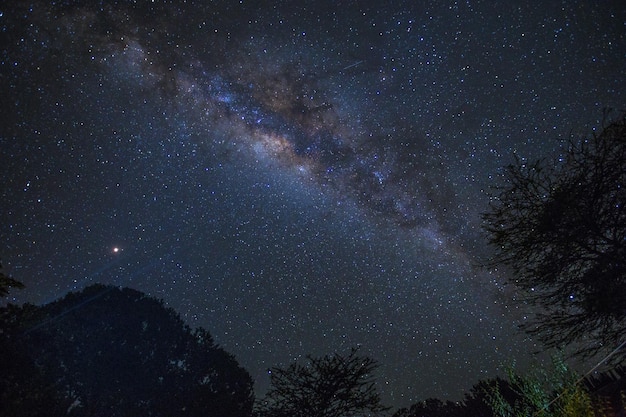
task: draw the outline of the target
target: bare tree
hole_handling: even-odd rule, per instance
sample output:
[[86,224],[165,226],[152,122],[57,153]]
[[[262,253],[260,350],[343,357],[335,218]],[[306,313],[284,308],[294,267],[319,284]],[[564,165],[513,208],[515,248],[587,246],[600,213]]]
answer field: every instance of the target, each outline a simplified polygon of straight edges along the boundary
[[257,408],[258,415],[266,417],[345,417],[365,415],[379,415],[389,409],[381,404],[379,395],[376,391],[374,378],[372,374],[377,367],[377,362],[370,358],[357,355],[357,349],[352,349],[349,355],[344,356],[337,354],[316,358],[307,355],[307,364],[294,363],[286,368],[271,368],[271,386],[268,392]]
[[[483,215],[484,228],[495,251],[490,262],[511,268],[511,282],[525,292],[525,301],[539,308],[539,312],[525,329],[550,347],[561,347],[576,342],[576,354],[586,357],[621,344],[626,337],[626,114],[606,126],[600,133],[578,141],[571,140],[564,156],[553,161],[547,160],[528,162],[519,158],[504,170],[505,181],[492,198],[488,212]],[[623,351],[615,357],[624,357]]]

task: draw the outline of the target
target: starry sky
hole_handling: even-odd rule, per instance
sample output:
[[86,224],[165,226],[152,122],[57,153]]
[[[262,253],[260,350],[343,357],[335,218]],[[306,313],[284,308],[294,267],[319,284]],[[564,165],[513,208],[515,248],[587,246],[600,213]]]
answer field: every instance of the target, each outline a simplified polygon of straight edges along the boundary
[[506,284],[506,272],[480,267],[488,252],[479,214],[487,209],[490,188],[500,183],[500,168],[518,156],[533,158],[559,155],[569,135],[587,134],[600,125],[605,107],[624,110],[626,62],[626,8],[620,1],[505,1],[374,1],[258,2],[251,1],[133,2],[34,1],[0,5],[0,147],[1,195],[0,251],[5,271],[28,287],[10,293],[9,302],[45,303],[96,282],[132,287],[164,300],[192,326],[202,326],[251,373],[260,394],[268,387],[268,367],[285,365],[307,354],[347,353],[354,346],[380,362],[378,379],[384,402],[398,408],[429,397],[457,399],[478,380],[495,376],[504,364],[529,362],[539,346],[516,329],[533,311],[514,300],[520,294]]

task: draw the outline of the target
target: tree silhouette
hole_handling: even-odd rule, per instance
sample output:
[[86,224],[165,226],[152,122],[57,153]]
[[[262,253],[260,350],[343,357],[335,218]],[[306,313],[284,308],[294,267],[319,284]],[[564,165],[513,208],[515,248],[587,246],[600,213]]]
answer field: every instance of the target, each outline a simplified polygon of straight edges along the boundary
[[389,409],[380,403],[380,397],[375,388],[375,380],[372,374],[377,367],[377,362],[369,357],[359,356],[356,348],[345,356],[339,354],[329,355],[319,358],[307,356],[308,362],[304,365],[294,363],[286,368],[271,368],[271,386],[265,398],[257,408],[259,416],[268,417],[347,417],[365,414],[378,415]]
[[[40,307],[27,304],[21,307],[10,305],[0,310],[1,355],[11,354],[13,359],[0,364],[0,415],[22,416],[35,414],[31,410],[47,410],[42,415],[90,416],[95,415],[122,416],[250,416],[253,404],[252,381],[248,373],[240,367],[234,357],[215,345],[208,332],[202,329],[190,330],[173,310],[164,307],[163,303],[134,290],[98,285],[94,285],[78,293],[71,293],[59,301]],[[52,404],[61,404],[63,408],[48,408]]]
[[[505,185],[499,188],[491,201],[489,211],[483,215],[484,227],[495,252],[491,260],[493,265],[502,264],[512,269],[511,282],[526,292],[525,301],[540,308],[540,313],[524,328],[550,347],[559,347],[578,341],[576,353],[584,357],[597,353],[603,348],[612,349],[624,341],[626,334],[626,114],[589,138],[570,142],[566,154],[555,161],[543,160],[529,162],[519,158],[504,170]],[[615,358],[624,357],[623,351]]]
[[450,401],[445,401],[435,398],[429,398],[414,404],[409,408],[403,408],[395,412],[391,417],[461,417],[464,410],[461,405]]
[[444,401],[434,398],[429,398],[414,404],[408,408],[401,408],[394,413],[391,417],[495,417],[495,414],[490,403],[496,392],[500,400],[512,403],[520,399],[520,396],[513,392],[508,382],[500,378],[481,380],[473,385],[469,392],[465,393],[463,400],[455,402],[449,401]]

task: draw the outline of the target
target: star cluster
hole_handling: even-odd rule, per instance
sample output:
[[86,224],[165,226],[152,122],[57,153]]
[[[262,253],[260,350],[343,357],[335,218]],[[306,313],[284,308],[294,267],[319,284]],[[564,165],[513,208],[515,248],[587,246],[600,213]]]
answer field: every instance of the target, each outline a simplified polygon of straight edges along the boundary
[[163,299],[191,325],[204,327],[253,374],[259,394],[268,387],[267,367],[290,363],[308,353],[320,355],[357,346],[381,363],[379,385],[386,402],[401,407],[431,396],[456,399],[477,380],[493,376],[510,361],[527,362],[538,347],[516,329],[531,312],[514,301],[516,288],[504,287],[501,272],[478,267],[487,250],[480,228],[480,213],[487,208],[489,188],[498,184],[498,169],[509,162],[513,153],[531,158],[557,154],[570,133],[583,134],[599,125],[603,107],[623,109],[626,39],[626,10],[616,2],[601,5],[551,1],[539,8],[530,2],[496,4],[484,1],[380,4],[371,2],[267,4],[225,1],[190,4],[103,2],[88,4],[34,2],[0,8],[0,74],[2,189],[1,255],[9,273],[28,287],[11,293],[11,302],[47,302],[94,282],[132,287]]

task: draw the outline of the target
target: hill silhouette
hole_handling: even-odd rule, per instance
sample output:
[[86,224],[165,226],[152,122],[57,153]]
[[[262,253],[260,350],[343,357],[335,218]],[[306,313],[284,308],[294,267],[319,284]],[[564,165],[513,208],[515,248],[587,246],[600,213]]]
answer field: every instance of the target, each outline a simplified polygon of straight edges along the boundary
[[133,289],[94,285],[76,293],[71,293],[59,300],[44,306],[26,304],[21,307],[10,305],[0,310],[0,415],[88,416],[93,415],[124,416],[245,416],[251,414],[254,399],[252,379],[231,354],[215,344],[208,331],[200,329],[191,330],[172,309],[166,308],[162,302]]

